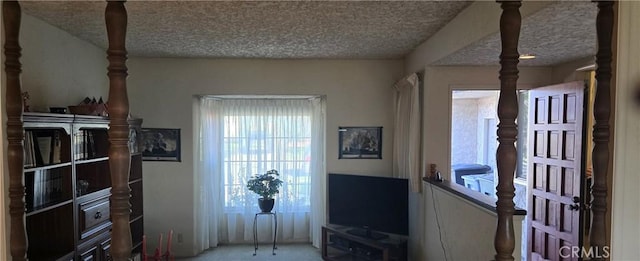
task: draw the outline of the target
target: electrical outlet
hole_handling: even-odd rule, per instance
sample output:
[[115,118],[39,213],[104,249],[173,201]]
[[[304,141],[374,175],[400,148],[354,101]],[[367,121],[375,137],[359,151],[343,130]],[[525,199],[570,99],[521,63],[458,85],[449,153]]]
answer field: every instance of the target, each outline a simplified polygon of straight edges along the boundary
[[178,233],[177,236],[177,243],[179,243],[179,244],[183,243],[183,237],[182,233]]

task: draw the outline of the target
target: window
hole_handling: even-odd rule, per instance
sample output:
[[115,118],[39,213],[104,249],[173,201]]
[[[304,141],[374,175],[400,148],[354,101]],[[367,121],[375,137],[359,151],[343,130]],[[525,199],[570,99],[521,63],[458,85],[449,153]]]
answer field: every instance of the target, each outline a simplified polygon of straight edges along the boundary
[[516,176],[516,178],[524,181],[527,179],[528,159],[527,155],[528,135],[527,131],[529,123],[529,111],[528,107],[529,93],[528,91],[518,91],[519,109],[517,118],[518,132],[518,138],[516,143],[516,147],[518,148]]
[[[497,132],[499,121],[497,114],[497,108],[499,100],[499,91],[456,90],[452,92],[451,151],[451,178],[458,184],[496,198],[497,168],[496,153],[499,144],[497,140]],[[526,208],[527,151],[528,103],[528,91],[521,89],[518,93],[519,108],[517,121],[518,129],[518,136],[515,145],[518,151],[515,175],[516,194],[514,201],[519,208]]]
[[272,114],[268,112],[262,115],[224,115],[223,150],[225,210],[230,211],[244,209],[245,202],[249,199],[249,204],[254,204],[258,196],[246,190],[246,182],[251,175],[265,172],[271,169],[276,169],[280,172],[283,185],[277,197],[282,205],[295,206],[297,211],[308,211],[310,206],[310,171],[311,122],[310,115],[295,115],[285,112],[277,112]]
[[[321,239],[320,227],[325,223],[325,213],[324,194],[326,190],[325,181],[325,138],[326,98],[322,96],[239,96],[223,95],[199,97],[196,112],[196,140],[195,145],[197,160],[195,165],[198,204],[197,223],[203,231],[208,231],[208,239],[212,242],[239,243],[251,242],[255,214],[259,211],[258,202],[258,195],[248,190],[246,186],[248,179],[257,174],[263,174],[272,169],[277,170],[283,183],[275,199],[274,211],[278,214],[278,242],[308,240],[319,246]],[[271,232],[270,219],[257,219],[259,233],[264,235]]]
[[251,176],[264,173],[272,169],[278,170],[283,184],[279,192],[275,197],[276,201],[275,210],[281,213],[309,212],[311,207],[311,178],[313,157],[318,152],[312,153],[313,140],[312,135],[316,135],[312,127],[316,123],[318,102],[309,98],[263,97],[225,97],[223,98],[210,98],[207,105],[204,129],[208,146],[203,146],[207,156],[203,160],[208,163],[212,170],[211,175],[219,175],[218,181],[212,184],[217,192],[225,213],[254,213],[257,209],[258,195],[248,190],[246,185]]

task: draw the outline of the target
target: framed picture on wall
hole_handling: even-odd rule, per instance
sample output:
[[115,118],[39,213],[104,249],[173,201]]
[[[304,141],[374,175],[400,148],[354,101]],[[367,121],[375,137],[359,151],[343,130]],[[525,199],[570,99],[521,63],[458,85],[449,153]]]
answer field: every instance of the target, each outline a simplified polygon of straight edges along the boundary
[[146,161],[174,161],[181,162],[180,147],[180,129],[150,128],[142,128],[141,135],[142,133],[142,143],[143,147],[142,154],[142,159]]
[[382,127],[339,127],[339,159],[382,159]]

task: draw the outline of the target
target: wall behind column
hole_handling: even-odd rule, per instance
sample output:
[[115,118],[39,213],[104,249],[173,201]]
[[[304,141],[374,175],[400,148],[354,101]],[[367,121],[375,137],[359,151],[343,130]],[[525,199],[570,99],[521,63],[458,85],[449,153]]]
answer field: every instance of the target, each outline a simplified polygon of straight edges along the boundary
[[32,111],[47,112],[49,107],[64,107],[78,104],[86,97],[102,97],[106,102],[108,93],[108,87],[106,51],[94,45],[79,39],[60,29],[31,16],[23,13],[20,34],[20,43],[22,47],[22,54],[21,61],[23,65],[22,82],[22,91],[28,91],[30,95],[29,105]]
[[[254,95],[266,94],[277,95],[291,94],[300,95],[327,95],[326,155],[328,172],[350,173],[383,176],[390,176],[392,171],[393,97],[392,85],[402,76],[402,60],[265,60],[151,59],[134,58],[129,61],[129,77],[128,84],[131,112],[136,116],[144,118],[144,127],[181,128],[182,162],[144,162],[144,191],[145,233],[152,237],[171,229],[184,235],[184,243],[172,245],[179,256],[195,255],[193,244],[196,234],[193,221],[196,204],[193,192],[194,188],[193,131],[192,104],[195,95],[249,94]],[[382,160],[338,160],[338,126],[383,126]]]

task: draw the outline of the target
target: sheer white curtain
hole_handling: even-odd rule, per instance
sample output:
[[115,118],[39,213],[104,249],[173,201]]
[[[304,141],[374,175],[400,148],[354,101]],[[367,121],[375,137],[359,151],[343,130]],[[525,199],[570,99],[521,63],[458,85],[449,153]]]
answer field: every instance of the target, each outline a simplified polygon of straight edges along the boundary
[[[325,130],[325,114],[324,97],[251,97],[208,96],[200,98],[196,111],[196,152],[197,157],[196,178],[198,188],[197,225],[198,245],[200,252],[221,242],[252,242],[254,213],[259,212],[257,205],[258,196],[246,189],[246,181],[253,175],[272,169],[278,170],[284,183],[277,196],[274,210],[278,215],[278,242],[312,242],[318,247],[320,240],[320,227],[324,224]],[[267,240],[271,234],[272,222],[266,215],[258,218],[259,235],[261,240]]]
[[395,111],[393,157],[393,173],[394,177],[409,178],[410,187],[412,192],[419,192],[421,184],[420,176],[421,132],[421,116],[419,94],[419,77],[414,73],[400,80],[394,85],[395,93]]

